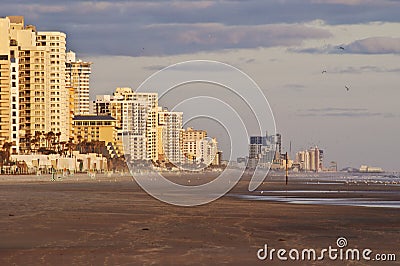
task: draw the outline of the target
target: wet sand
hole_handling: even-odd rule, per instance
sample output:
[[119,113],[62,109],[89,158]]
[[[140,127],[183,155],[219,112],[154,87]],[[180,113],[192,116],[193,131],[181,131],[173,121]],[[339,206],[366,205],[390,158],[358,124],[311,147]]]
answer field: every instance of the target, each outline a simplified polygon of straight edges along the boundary
[[[79,175],[57,182],[50,182],[48,177],[0,177],[0,265],[186,265],[271,265],[279,261],[258,261],[256,252],[266,244],[273,248],[299,249],[308,248],[320,249],[336,245],[336,238],[347,237],[349,247],[369,248],[378,253],[395,253],[400,262],[400,208],[375,208],[344,206],[306,205],[280,202],[243,200],[235,196],[248,194],[246,180],[241,181],[227,196],[203,206],[193,207],[177,207],[160,202],[147,195],[130,177],[117,177],[98,176],[95,180]],[[364,191],[374,191],[383,200],[399,200],[399,187],[388,187],[368,185],[309,185],[291,180],[289,186],[284,186],[284,182],[278,179],[266,181],[258,190],[298,190],[301,196],[303,189],[320,190],[362,191],[356,197],[372,197]],[[279,264],[314,265],[330,264],[345,265],[368,265],[372,262],[325,261],[319,262],[279,262]],[[314,193],[321,197],[327,197],[327,193]],[[393,261],[381,265],[393,265]],[[343,192],[340,197],[350,196]],[[183,176],[175,178],[182,180]],[[395,193],[385,193],[389,190]]]

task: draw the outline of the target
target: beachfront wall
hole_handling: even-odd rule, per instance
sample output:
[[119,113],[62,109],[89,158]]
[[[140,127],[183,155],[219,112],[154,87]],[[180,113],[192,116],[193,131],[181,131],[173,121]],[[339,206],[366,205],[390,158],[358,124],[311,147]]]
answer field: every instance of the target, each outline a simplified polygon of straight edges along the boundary
[[81,154],[78,152],[74,152],[72,158],[67,157],[63,157],[57,154],[47,155],[36,154],[26,155],[11,155],[11,161],[24,161],[29,169],[48,169],[53,168],[57,170],[84,171],[94,170],[101,171],[107,170],[107,159],[94,153],[85,154]]

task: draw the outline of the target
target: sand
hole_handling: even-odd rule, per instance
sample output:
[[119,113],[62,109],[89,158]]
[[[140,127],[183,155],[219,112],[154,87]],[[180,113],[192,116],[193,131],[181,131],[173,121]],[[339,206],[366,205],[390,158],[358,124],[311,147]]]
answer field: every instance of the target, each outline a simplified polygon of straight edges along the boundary
[[[330,245],[335,246],[337,237],[347,237],[349,247],[369,248],[378,253],[395,253],[400,262],[400,208],[377,208],[294,204],[279,202],[242,200],[237,195],[249,194],[244,180],[226,196],[214,202],[199,207],[178,207],[163,203],[149,196],[129,177],[97,176],[96,180],[78,175],[61,181],[51,182],[49,177],[0,177],[0,265],[222,265],[265,265],[270,264],[321,265],[326,264],[349,265],[370,265],[371,261],[348,262],[327,260],[318,262],[301,261],[282,263],[278,261],[259,261],[256,252],[266,244],[274,248],[297,249],[310,248],[321,249]],[[382,194],[382,200],[399,200],[399,187],[386,188],[372,185],[342,186],[321,185],[313,189],[292,179],[288,187],[279,179],[264,182],[260,190],[300,190],[305,189],[338,190],[360,190],[356,197],[372,197],[362,191],[372,190]],[[345,192],[340,197],[350,197]],[[393,261],[382,265],[393,265]],[[388,189],[394,193],[385,193]],[[321,193],[320,197],[328,197]]]

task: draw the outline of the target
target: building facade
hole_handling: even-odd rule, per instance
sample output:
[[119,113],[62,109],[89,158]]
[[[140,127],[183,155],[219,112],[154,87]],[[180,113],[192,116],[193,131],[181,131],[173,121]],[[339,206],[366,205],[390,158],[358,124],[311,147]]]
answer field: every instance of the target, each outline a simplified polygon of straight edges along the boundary
[[[184,163],[184,156],[181,147],[181,136],[182,126],[183,112],[171,112],[166,110],[158,111],[158,125],[162,129],[158,132],[161,133],[160,138],[162,142],[162,152],[161,156],[167,161],[172,163],[176,165]],[[160,151],[158,148],[157,150],[159,153]]]
[[65,85],[66,34],[61,32],[38,32],[35,26],[25,25],[23,16],[11,16],[0,19],[0,31],[1,35],[0,44],[0,71],[2,76],[0,83],[1,88],[0,97],[0,145],[6,142],[12,143],[12,153],[25,152],[29,151],[30,142],[34,136],[42,135],[47,132],[61,133],[61,141],[69,140],[70,128],[68,90]]
[[198,141],[205,139],[207,136],[207,132],[204,130],[196,130],[190,127],[185,130],[183,129],[181,133],[181,143],[182,151],[187,162],[195,162],[196,160],[196,155],[198,151],[197,148]]
[[76,143],[84,141],[88,142],[97,141],[103,141],[107,144],[108,143],[114,143],[116,138],[115,122],[116,122],[115,118],[108,116],[84,115],[74,116],[73,120],[75,141]]
[[89,106],[90,100],[89,96],[90,86],[91,62],[84,62],[81,60],[77,60],[74,52],[70,51],[66,53],[66,86],[74,89],[74,115],[84,115],[90,113]]

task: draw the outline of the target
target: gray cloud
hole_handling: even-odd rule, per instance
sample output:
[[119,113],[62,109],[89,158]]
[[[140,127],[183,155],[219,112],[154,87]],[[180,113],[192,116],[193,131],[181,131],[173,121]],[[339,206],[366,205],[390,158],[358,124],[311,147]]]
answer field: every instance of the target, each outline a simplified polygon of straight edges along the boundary
[[372,37],[361,40],[358,40],[347,45],[345,45],[345,51],[348,53],[371,54],[396,54],[400,53],[400,38],[384,37]]
[[329,69],[329,73],[337,73],[342,74],[347,73],[354,74],[373,73],[395,73],[400,72],[400,68],[389,68],[374,66],[368,66],[354,67],[350,66],[352,67],[341,68],[337,68],[330,70]]
[[[59,30],[67,33],[70,48],[85,54],[103,54],[136,56],[149,55],[178,54],[212,50],[280,46],[295,46],[310,38],[323,38],[329,36],[329,32],[324,32],[319,29],[301,26],[305,22],[320,19],[329,24],[340,24],[363,23],[374,21],[384,21],[399,22],[398,9],[400,2],[384,0],[380,1],[340,0],[319,1],[314,0],[270,1],[253,0],[245,1],[224,0],[218,1],[164,1],[160,0],[136,1],[121,0],[113,1],[85,1],[71,0],[67,2],[59,0],[28,1],[12,0],[4,0],[1,5],[0,16],[15,15],[25,15],[27,23],[36,25],[41,30]],[[363,42],[351,48],[355,51],[375,53],[372,43]],[[386,51],[393,51],[391,47],[386,47]],[[379,44],[380,50],[384,48],[383,44]]]
[[343,108],[327,107],[325,108],[312,108],[303,110],[299,110],[299,115],[306,117],[358,117],[356,118],[365,117],[377,117],[390,118],[397,117],[397,115],[392,113],[371,112],[366,108]]
[[299,48],[288,48],[289,51],[294,52],[306,53],[319,54],[400,54],[400,38],[386,37],[372,37],[364,39],[355,41],[348,44],[339,44],[335,46],[329,45],[323,47],[305,48],[297,49]]
[[151,71],[158,71],[163,69],[168,66],[158,65],[150,65],[152,66],[147,66],[143,67],[143,69]]
[[286,89],[292,91],[300,92],[304,90],[305,86],[301,84],[285,84],[283,87],[283,89]]

